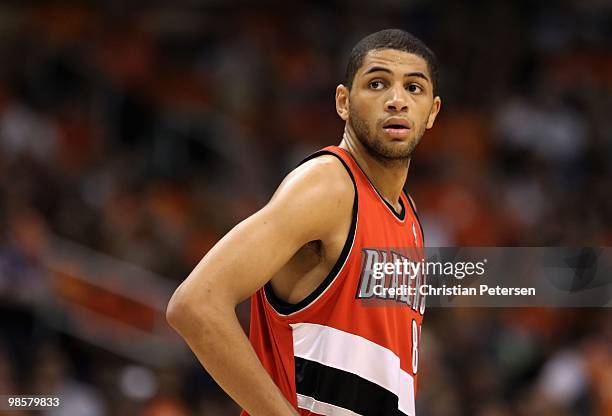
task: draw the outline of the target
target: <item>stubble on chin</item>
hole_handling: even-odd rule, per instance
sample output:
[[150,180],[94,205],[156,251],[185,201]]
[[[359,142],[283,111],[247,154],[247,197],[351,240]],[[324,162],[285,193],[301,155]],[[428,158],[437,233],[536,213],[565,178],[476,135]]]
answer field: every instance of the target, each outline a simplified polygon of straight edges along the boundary
[[349,123],[356,137],[366,150],[368,154],[385,165],[394,166],[405,164],[409,161],[424,131],[423,127],[419,129],[415,138],[410,142],[408,146],[403,147],[395,146],[391,144],[387,145],[373,134],[365,121],[357,114],[352,110],[349,119]]

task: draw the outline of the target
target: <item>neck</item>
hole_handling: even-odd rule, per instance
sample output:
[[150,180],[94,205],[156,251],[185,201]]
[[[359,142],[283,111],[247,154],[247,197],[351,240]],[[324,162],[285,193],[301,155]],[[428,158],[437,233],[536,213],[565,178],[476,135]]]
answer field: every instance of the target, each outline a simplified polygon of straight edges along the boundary
[[406,160],[389,161],[381,160],[372,156],[359,140],[355,136],[348,126],[346,126],[343,138],[339,146],[349,152],[384,199],[399,211],[401,208],[399,201],[401,192],[405,183],[410,163],[410,159]]

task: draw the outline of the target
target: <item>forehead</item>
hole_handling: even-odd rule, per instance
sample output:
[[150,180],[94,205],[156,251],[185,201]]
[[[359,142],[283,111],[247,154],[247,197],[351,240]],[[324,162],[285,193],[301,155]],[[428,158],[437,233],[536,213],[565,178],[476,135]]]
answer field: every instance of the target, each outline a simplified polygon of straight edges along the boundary
[[376,49],[368,52],[365,56],[357,75],[361,75],[369,69],[376,66],[384,67],[394,72],[408,73],[413,72],[421,72],[430,77],[427,61],[419,55],[395,49]]

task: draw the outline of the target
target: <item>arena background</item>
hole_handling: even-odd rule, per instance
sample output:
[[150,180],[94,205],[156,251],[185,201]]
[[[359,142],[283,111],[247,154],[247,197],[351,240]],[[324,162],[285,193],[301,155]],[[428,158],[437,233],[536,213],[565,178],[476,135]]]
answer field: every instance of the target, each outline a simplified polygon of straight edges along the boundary
[[[49,415],[226,416],[239,410],[218,388],[166,324],[163,315],[169,295],[206,252],[232,226],[263,205],[292,165],[317,148],[339,142],[343,125],[334,111],[334,88],[342,80],[348,49],[365,34],[390,26],[405,29],[424,39],[438,55],[442,68],[442,110],[434,129],[427,132],[412,162],[407,187],[417,203],[428,245],[506,246],[611,246],[612,238],[612,4],[608,1],[401,1],[259,2],[257,7],[238,1],[125,1],[43,2],[14,0],[0,4],[0,394],[60,394],[64,405]],[[418,404],[419,416],[612,415],[612,315],[607,309],[430,309],[424,321]],[[248,326],[248,306],[238,307],[243,324]]]

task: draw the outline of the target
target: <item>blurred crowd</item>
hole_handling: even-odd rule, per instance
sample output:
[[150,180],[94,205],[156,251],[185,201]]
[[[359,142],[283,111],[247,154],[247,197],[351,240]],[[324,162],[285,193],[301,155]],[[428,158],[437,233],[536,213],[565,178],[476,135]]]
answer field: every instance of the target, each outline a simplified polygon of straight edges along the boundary
[[[40,325],[33,310],[46,278],[38,263],[52,236],[59,236],[95,250],[138,265],[180,283],[222,234],[262,205],[293,166],[312,151],[340,141],[343,124],[334,111],[334,88],[342,79],[349,50],[363,35],[387,27],[403,28],[422,38],[437,54],[441,64],[442,110],[434,128],[426,133],[412,161],[406,189],[416,201],[428,246],[612,246],[612,3],[597,0],[549,2],[514,1],[436,2],[383,0],[372,4],[341,0],[294,5],[273,2],[255,7],[242,2],[26,2],[10,1],[0,4],[0,297],[3,309],[0,320],[0,392],[62,392],[75,409],[71,415],[235,415],[238,409],[220,393],[195,360],[186,367],[146,368]],[[425,320],[419,406],[421,415],[612,415],[612,314],[605,310],[455,310],[428,310]],[[249,320],[243,306],[240,318]]]

